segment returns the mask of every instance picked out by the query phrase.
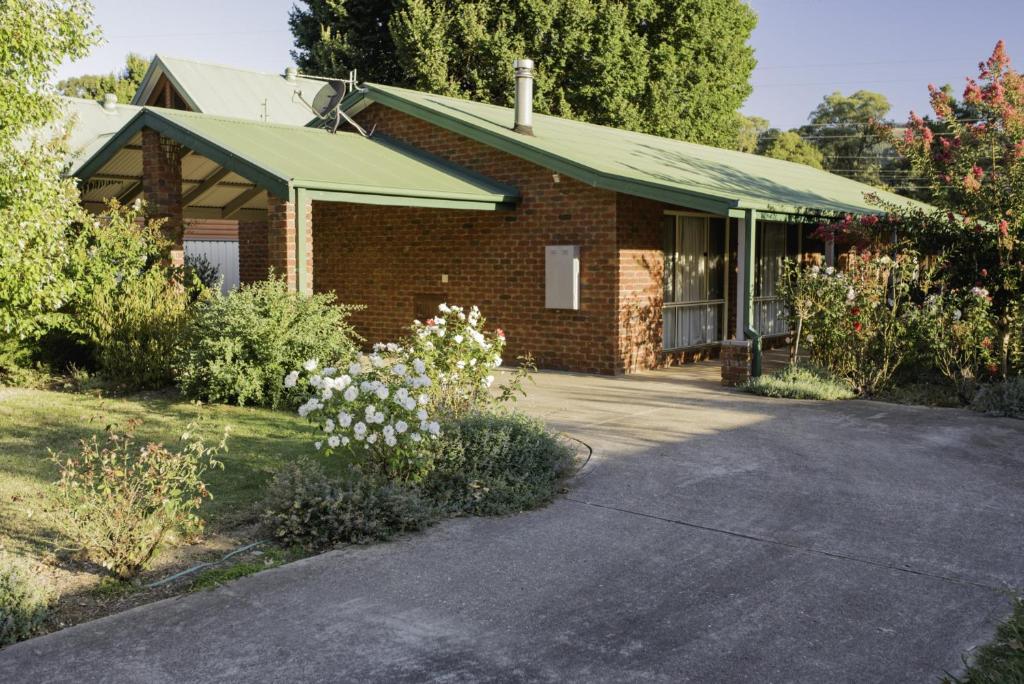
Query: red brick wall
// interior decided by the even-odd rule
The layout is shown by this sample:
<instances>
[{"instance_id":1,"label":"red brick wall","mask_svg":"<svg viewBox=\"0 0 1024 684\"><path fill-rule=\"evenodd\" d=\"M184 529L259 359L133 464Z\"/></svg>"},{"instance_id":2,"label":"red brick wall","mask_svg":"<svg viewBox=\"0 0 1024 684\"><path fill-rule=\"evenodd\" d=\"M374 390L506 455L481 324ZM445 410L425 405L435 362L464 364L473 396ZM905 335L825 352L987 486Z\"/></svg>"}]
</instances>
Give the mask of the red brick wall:
<instances>
[{"instance_id":1,"label":"red brick wall","mask_svg":"<svg viewBox=\"0 0 1024 684\"><path fill-rule=\"evenodd\" d=\"M181 147L172 140L164 138L155 130L144 127L142 131L143 183L143 191L147 204L147 211L149 216L156 219L164 219L162 230L164 234L172 243L171 254L171 262L176 265L184 264L183 239L184 228L182 216L181 191L182 184L181 165Z\"/></svg>"},{"instance_id":2,"label":"red brick wall","mask_svg":"<svg viewBox=\"0 0 1024 684\"><path fill-rule=\"evenodd\" d=\"M239 280L244 284L266 279L269 266L268 243L268 226L266 222L245 222L239 221L238 226L239 260Z\"/></svg>"},{"instance_id":3,"label":"red brick wall","mask_svg":"<svg viewBox=\"0 0 1024 684\"><path fill-rule=\"evenodd\" d=\"M289 289L294 290L298 288L296 241L297 237L296 208L293 202L281 200L268 192L267 213L267 258L269 265L273 267L275 276L279 277L283 275ZM307 283L312 284L314 271L313 230L308 230L306 237L306 263ZM312 214L311 203L306 203L307 226L311 226Z\"/></svg>"},{"instance_id":4,"label":"red brick wall","mask_svg":"<svg viewBox=\"0 0 1024 684\"><path fill-rule=\"evenodd\" d=\"M391 207L314 202L313 214L314 238L318 249L313 288L319 291L335 291L342 302L367 305L352 317L358 331L370 342L394 339L403 333L413 318L416 295L440 295L450 303L480 306L491 327L502 327L508 335L508 358L529 352L542 367L604 373L620 372L622 366L617 349L616 284L619 270L615 231L617 204L615 193L594 188L564 176L555 184L551 171L435 127L398 112L373 105L358 116L361 123L519 189L523 202L513 211L492 212ZM579 311L549 310L544 308L544 247L556 244L581 245L581 306ZM448 274L448 283L442 283L441 274Z\"/></svg>"}]
</instances>

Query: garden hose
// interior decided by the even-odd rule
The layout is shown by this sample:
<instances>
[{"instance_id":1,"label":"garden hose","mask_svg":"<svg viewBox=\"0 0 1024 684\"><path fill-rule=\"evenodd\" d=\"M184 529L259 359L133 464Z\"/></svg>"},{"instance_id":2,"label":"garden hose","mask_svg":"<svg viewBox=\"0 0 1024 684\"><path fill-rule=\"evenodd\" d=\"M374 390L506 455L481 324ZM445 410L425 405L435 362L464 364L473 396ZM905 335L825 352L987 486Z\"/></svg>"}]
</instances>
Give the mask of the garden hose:
<instances>
[{"instance_id":1,"label":"garden hose","mask_svg":"<svg viewBox=\"0 0 1024 684\"><path fill-rule=\"evenodd\" d=\"M235 549L217 561L202 563L162 579L147 584L145 588L155 588L169 583L177 579L188 575L203 569L219 565L234 556L261 545L268 543L271 540L260 540Z\"/></svg>"},{"instance_id":2,"label":"garden hose","mask_svg":"<svg viewBox=\"0 0 1024 684\"><path fill-rule=\"evenodd\" d=\"M566 433L557 433L558 435L566 439L574 441L586 448L588 452L585 459L573 473L574 476L580 473L584 467L588 464L593 454L593 448L589 445L581 440Z\"/></svg>"}]
</instances>

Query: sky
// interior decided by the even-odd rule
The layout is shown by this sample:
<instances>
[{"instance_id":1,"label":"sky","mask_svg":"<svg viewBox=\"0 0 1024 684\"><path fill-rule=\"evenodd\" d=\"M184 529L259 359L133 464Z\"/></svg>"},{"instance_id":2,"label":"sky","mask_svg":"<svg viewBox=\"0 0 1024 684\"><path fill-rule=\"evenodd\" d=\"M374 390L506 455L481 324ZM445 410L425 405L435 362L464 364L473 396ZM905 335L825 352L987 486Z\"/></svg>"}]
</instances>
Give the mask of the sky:
<instances>
[{"instance_id":1,"label":"sky","mask_svg":"<svg viewBox=\"0 0 1024 684\"><path fill-rule=\"evenodd\" d=\"M760 17L751 39L759 63L751 79L754 89L742 112L767 118L773 126L785 129L801 125L824 96L838 89L846 95L862 88L884 93L892 105L892 118L903 119L910 110L928 112L927 85L952 83L959 93L967 75L976 75L977 62L987 57L998 39L1002 38L1019 68L1024 68L1024 0L769 0L747 0ZM294 0L132 0L94 0L96 22L102 27L106 42L81 61L61 66L59 77L117 70L130 50L147 55L158 53L277 73L293 63L289 53L292 43L286 19Z\"/></svg>"}]
</instances>

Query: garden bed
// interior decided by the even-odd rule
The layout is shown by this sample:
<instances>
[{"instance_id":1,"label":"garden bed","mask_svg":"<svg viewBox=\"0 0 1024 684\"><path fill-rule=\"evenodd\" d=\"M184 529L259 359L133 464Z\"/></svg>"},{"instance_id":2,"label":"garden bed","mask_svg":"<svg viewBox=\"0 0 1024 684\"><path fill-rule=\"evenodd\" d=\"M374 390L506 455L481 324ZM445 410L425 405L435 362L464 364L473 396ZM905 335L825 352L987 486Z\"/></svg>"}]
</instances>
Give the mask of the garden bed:
<instances>
[{"instance_id":1,"label":"garden bed","mask_svg":"<svg viewBox=\"0 0 1024 684\"><path fill-rule=\"evenodd\" d=\"M144 393L114 399L91 394L28 389L1 388L0 393L0 550L27 560L45 584L61 597L44 629L54 630L188 590L194 581L205 573L156 589L143 589L145 584L201 562L219 560L226 552L258 539L257 517L269 480L282 465L309 451L308 425L297 416L285 412L220 405L202 406L203 432L214 438L226 424L232 426L229 451L221 456L226 468L208 472L208 483L214 498L205 501L201 513L209 525L199 541L162 552L136 585L115 583L106 578L103 570L62 551L47 510L47 492L57 476L57 466L50 460L49 449L69 456L77 451L78 441L103 432L107 425L123 425L138 419L137 439L175 444L183 427L198 414L199 408L172 393ZM233 559L227 564L277 564L289 556L267 547ZM331 472L342 472L344 459L324 459L323 466Z\"/></svg>"}]
</instances>

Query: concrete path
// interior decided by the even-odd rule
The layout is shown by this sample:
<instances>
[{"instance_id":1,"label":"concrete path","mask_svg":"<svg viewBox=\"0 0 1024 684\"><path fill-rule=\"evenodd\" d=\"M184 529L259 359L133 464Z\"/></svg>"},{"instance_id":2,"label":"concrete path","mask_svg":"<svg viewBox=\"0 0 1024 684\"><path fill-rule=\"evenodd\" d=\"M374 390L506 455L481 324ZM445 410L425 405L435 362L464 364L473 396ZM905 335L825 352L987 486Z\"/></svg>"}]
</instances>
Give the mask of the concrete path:
<instances>
[{"instance_id":1,"label":"concrete path","mask_svg":"<svg viewBox=\"0 0 1024 684\"><path fill-rule=\"evenodd\" d=\"M357 681L571 681L930 682L960 667L960 654L991 638L995 624L1010 613L1004 587L1024 587L1024 422L983 417L965 411L914 408L872 402L820 403L765 400L717 388L717 367L707 366L614 379L542 373L525 407L592 445L596 453L567 496L544 510L502 519L458 519L400 542L330 553L243 579L221 588L154 604L0 650L0 682Z\"/></svg>"}]
</instances>

